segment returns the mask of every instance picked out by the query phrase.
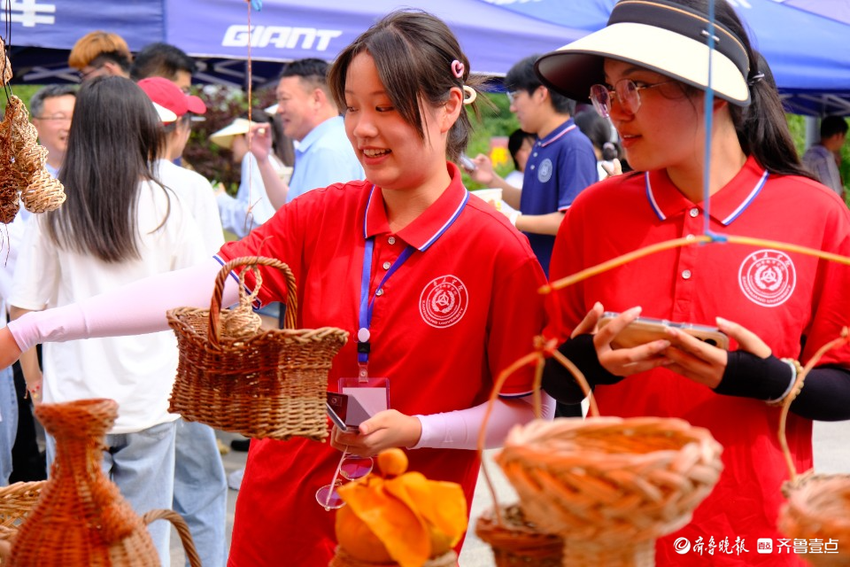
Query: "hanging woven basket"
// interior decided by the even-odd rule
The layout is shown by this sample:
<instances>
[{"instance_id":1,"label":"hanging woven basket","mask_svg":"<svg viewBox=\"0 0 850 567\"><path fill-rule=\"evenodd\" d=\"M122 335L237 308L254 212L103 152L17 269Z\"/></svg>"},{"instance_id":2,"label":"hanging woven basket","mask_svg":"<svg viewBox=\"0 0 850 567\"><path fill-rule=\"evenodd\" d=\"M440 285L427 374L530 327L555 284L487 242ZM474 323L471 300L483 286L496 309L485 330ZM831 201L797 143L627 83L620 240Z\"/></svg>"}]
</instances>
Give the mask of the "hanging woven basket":
<instances>
[{"instance_id":1,"label":"hanging woven basket","mask_svg":"<svg viewBox=\"0 0 850 567\"><path fill-rule=\"evenodd\" d=\"M233 260L224 265L218 274L209 310L185 307L168 311L167 319L177 337L180 355L177 377L172 392L169 411L225 431L237 432L249 437L285 440L293 435L321 441L327 437L326 396L328 375L333 357L346 342L349 333L334 327L311 330L294 330L297 308L296 284L291 270L279 260L257 257L246 257ZM287 285L286 330L261 330L258 316L252 312L252 301L261 285L258 270L254 292L249 295L241 284L239 306L232 310L220 310L225 280L232 270L241 267L240 281L244 282L245 266L255 270L260 265L276 267L285 274Z\"/></svg>"},{"instance_id":2,"label":"hanging woven basket","mask_svg":"<svg viewBox=\"0 0 850 567\"><path fill-rule=\"evenodd\" d=\"M586 420L563 418L550 422L536 421L513 429L506 440L505 447L496 459L517 492L526 516L545 532L559 534L564 540L563 565L574 567L654 565L655 539L680 529L690 521L693 510L712 490L722 470L721 447L705 429L694 427L679 419L598 417Z\"/></svg>"}]
</instances>

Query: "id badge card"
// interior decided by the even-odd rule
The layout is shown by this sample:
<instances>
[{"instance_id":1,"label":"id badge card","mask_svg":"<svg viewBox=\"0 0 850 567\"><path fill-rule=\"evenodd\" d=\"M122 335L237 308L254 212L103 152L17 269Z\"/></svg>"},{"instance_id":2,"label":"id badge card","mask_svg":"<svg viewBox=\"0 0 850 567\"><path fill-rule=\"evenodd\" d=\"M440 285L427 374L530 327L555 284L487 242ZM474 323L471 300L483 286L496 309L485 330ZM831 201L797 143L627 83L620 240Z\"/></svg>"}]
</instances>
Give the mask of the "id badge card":
<instances>
[{"instance_id":1,"label":"id badge card","mask_svg":"<svg viewBox=\"0 0 850 567\"><path fill-rule=\"evenodd\" d=\"M339 379L339 391L347 396L356 400L359 406L363 408L370 418L378 412L384 411L390 408L390 382L388 378L376 377L344 377Z\"/></svg>"}]
</instances>

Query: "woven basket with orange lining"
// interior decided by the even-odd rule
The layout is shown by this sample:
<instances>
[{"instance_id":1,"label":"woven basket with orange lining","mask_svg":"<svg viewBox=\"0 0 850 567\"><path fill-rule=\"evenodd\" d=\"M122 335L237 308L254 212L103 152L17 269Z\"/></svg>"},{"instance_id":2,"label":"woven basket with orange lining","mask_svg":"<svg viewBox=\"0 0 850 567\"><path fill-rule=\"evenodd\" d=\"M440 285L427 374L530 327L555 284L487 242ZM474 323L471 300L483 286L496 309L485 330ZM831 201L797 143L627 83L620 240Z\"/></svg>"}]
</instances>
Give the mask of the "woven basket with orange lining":
<instances>
[{"instance_id":1,"label":"woven basket with orange lining","mask_svg":"<svg viewBox=\"0 0 850 567\"><path fill-rule=\"evenodd\" d=\"M792 403L801 390L806 376L828 350L850 341L847 330L843 330L842 336L821 348L797 375L795 383L782 405L782 412L780 418L779 437L790 475L790 481L786 483L782 490L788 501L779 513L778 530L792 540L803 540L808 545L813 540L819 541L822 546L819 553L812 552L800 557L816 567L829 567L850 566L850 550L847 546L850 541L850 474L815 474L812 470L799 476L795 469L787 441L785 430L788 412Z\"/></svg>"},{"instance_id":2,"label":"woven basket with orange lining","mask_svg":"<svg viewBox=\"0 0 850 567\"><path fill-rule=\"evenodd\" d=\"M686 525L696 507L712 490L722 471L721 447L706 429L694 427L680 419L598 417L598 410L591 397L591 417L585 420L578 418L558 418L551 422L537 420L513 428L496 460L519 495L523 512L541 531L561 536L564 542L562 564L573 567L620 566L652 566L655 562L655 540ZM536 390L539 386L545 354L550 354L571 371L588 396L591 392L579 369L540 339L537 351L506 369L498 379L491 402L508 375L523 365L537 361Z\"/></svg>"},{"instance_id":3,"label":"woven basket with orange lining","mask_svg":"<svg viewBox=\"0 0 850 567\"><path fill-rule=\"evenodd\" d=\"M177 336L180 354L178 371L171 397L170 410L189 420L201 422L222 430L240 433L249 437L285 440L294 435L322 441L327 437L326 401L327 379L333 357L347 341L347 331L329 327L312 330L294 330L297 308L296 284L291 270L281 261L259 257L245 257L232 260L223 266L217 277L209 310L183 307L168 312L168 321ZM287 285L286 328L281 330L260 330L260 320L250 307L262 283L258 269L259 265L275 267L285 274ZM231 271L240 267L240 304L232 310L220 310L225 281ZM244 280L247 268L255 271L256 283L252 295L245 292Z\"/></svg>"}]
</instances>

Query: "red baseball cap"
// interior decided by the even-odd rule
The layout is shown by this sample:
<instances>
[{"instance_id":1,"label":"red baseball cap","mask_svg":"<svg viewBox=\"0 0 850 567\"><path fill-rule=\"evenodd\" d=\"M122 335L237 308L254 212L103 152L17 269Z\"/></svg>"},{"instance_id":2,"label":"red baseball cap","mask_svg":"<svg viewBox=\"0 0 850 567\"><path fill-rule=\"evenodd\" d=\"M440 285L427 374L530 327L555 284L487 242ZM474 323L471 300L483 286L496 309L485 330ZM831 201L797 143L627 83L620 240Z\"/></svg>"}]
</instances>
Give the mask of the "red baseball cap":
<instances>
[{"instance_id":1,"label":"red baseball cap","mask_svg":"<svg viewBox=\"0 0 850 567\"><path fill-rule=\"evenodd\" d=\"M139 81L138 85L148 96L152 101L162 106L171 111L179 118L189 112L200 115L205 113L207 109L205 104L199 97L185 93L171 81L161 77L149 77Z\"/></svg>"}]
</instances>

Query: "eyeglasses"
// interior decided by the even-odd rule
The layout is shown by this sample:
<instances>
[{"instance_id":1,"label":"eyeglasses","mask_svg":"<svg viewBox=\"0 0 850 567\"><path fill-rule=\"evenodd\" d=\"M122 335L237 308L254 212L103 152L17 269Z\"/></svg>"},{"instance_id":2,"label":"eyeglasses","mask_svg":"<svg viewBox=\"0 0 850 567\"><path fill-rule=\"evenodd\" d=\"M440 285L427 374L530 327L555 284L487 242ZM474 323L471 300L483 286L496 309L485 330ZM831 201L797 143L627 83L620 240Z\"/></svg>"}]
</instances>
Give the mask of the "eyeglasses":
<instances>
[{"instance_id":1,"label":"eyeglasses","mask_svg":"<svg viewBox=\"0 0 850 567\"><path fill-rule=\"evenodd\" d=\"M40 120L59 121L71 121L73 117L62 115L52 115L50 116L36 116L32 118Z\"/></svg>"},{"instance_id":2,"label":"eyeglasses","mask_svg":"<svg viewBox=\"0 0 850 567\"><path fill-rule=\"evenodd\" d=\"M612 89L605 85L601 84L596 84L591 86L589 96L595 109L600 116L607 118L610 116L611 104L612 97L615 95L623 110L631 114L635 114L640 107L641 103L639 91L664 85L675 81L675 79L653 84L643 84L639 85L630 79L622 79L616 83Z\"/></svg>"},{"instance_id":3,"label":"eyeglasses","mask_svg":"<svg viewBox=\"0 0 850 567\"><path fill-rule=\"evenodd\" d=\"M519 91L507 91L506 94L510 104L514 104L515 101L519 93Z\"/></svg>"},{"instance_id":4,"label":"eyeglasses","mask_svg":"<svg viewBox=\"0 0 850 567\"><path fill-rule=\"evenodd\" d=\"M83 82L87 80L101 75L101 70L103 69L103 65L98 67L86 67L79 71L80 80Z\"/></svg>"},{"instance_id":5,"label":"eyeglasses","mask_svg":"<svg viewBox=\"0 0 850 567\"><path fill-rule=\"evenodd\" d=\"M342 455L333 477L331 483L318 489L315 496L318 503L327 511L343 507L345 503L337 492L337 488L343 484L340 478L351 481L360 479L369 474L373 468L373 459L370 457L361 457L348 453L347 448Z\"/></svg>"}]
</instances>

